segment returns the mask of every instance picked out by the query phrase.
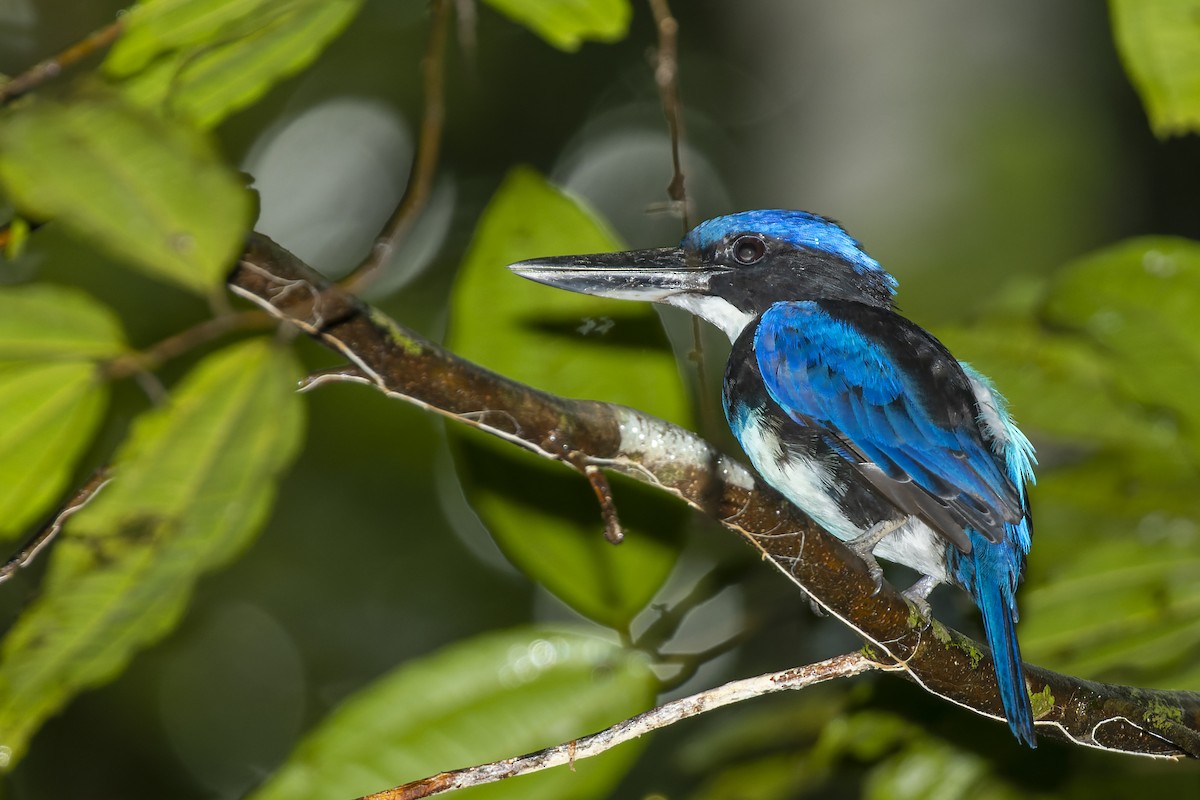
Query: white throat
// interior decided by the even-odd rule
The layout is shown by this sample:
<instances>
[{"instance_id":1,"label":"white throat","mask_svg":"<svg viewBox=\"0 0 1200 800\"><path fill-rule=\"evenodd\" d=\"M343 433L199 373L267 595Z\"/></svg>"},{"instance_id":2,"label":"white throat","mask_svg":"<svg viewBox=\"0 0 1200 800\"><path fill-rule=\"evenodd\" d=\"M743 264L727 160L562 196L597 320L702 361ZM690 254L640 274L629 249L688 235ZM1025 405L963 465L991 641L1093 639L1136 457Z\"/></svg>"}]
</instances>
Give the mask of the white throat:
<instances>
[{"instance_id":1,"label":"white throat","mask_svg":"<svg viewBox=\"0 0 1200 800\"><path fill-rule=\"evenodd\" d=\"M732 344L741 333L754 319L754 315L741 311L727 301L718 297L685 293L673 295L665 298L660 302L685 310L716 326L727 335Z\"/></svg>"}]
</instances>

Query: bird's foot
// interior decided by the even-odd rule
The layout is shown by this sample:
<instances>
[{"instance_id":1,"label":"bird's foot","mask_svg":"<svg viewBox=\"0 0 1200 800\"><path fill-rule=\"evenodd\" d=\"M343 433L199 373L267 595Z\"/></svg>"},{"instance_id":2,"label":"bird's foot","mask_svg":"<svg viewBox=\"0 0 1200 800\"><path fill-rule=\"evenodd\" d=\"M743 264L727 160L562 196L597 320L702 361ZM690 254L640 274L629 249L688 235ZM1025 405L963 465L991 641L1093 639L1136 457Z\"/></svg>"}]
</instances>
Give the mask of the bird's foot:
<instances>
[{"instance_id":1,"label":"bird's foot","mask_svg":"<svg viewBox=\"0 0 1200 800\"><path fill-rule=\"evenodd\" d=\"M819 604L815 598L811 595L806 594L807 601L814 615L820 618L826 617L829 615L825 608Z\"/></svg>"},{"instance_id":2,"label":"bird's foot","mask_svg":"<svg viewBox=\"0 0 1200 800\"><path fill-rule=\"evenodd\" d=\"M872 594L878 594L882 587L883 579L883 571L873 554L875 547L886 537L902 526L908 520L887 520L877 523L857 537L846 542L847 547L864 562L874 585L874 590Z\"/></svg>"},{"instance_id":3,"label":"bird's foot","mask_svg":"<svg viewBox=\"0 0 1200 800\"><path fill-rule=\"evenodd\" d=\"M902 592L903 597L913 604L923 621L927 624L933 619L930 605L927 599L932 590L938 585L939 581L931 576L925 575L910 587Z\"/></svg>"}]
</instances>

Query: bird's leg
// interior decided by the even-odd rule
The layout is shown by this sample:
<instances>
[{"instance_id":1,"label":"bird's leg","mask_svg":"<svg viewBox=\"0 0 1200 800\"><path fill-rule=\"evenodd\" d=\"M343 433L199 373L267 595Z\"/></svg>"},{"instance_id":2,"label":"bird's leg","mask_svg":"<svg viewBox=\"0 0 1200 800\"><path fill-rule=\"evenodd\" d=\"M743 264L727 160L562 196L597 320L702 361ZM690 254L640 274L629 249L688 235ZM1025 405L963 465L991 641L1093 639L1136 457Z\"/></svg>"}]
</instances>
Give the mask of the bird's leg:
<instances>
[{"instance_id":1,"label":"bird's leg","mask_svg":"<svg viewBox=\"0 0 1200 800\"><path fill-rule=\"evenodd\" d=\"M874 585L874 595L881 591L883 580L883 571L873 554L874 548L887 536L900 528L907 522L907 518L896 520L887 520L877 523L860 535L846 542L848 548L865 563Z\"/></svg>"},{"instance_id":2,"label":"bird's leg","mask_svg":"<svg viewBox=\"0 0 1200 800\"><path fill-rule=\"evenodd\" d=\"M910 587L902 592L903 596L915 606L923 621L927 623L932 619L931 607L927 600L930 593L940 583L937 579L926 574Z\"/></svg>"}]
</instances>

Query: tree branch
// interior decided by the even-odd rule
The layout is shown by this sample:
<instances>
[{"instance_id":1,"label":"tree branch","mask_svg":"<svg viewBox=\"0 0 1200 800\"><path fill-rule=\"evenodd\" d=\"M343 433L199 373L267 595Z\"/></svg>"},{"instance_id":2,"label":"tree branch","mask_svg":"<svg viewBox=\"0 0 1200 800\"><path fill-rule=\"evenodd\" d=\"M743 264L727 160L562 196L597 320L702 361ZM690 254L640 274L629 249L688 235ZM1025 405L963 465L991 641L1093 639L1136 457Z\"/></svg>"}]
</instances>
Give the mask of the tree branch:
<instances>
[{"instance_id":1,"label":"tree branch","mask_svg":"<svg viewBox=\"0 0 1200 800\"><path fill-rule=\"evenodd\" d=\"M289 322L349 359L354 377L390 395L480 429L553 460L613 469L674 494L744 538L827 612L849 626L868 644L864 652L881 667L897 671L935 695L994 719L1004 719L988 648L934 621L928 623L887 583L877 595L862 562L748 471L690 432L630 408L606 403L566 399L538 391L466 361L397 324L321 277L268 238L253 234L246 252L228 280L232 291ZM1040 735L1106 750L1167 758L1200 757L1200 693L1153 690L1097 683L1026 665Z\"/></svg>"},{"instance_id":2,"label":"tree branch","mask_svg":"<svg viewBox=\"0 0 1200 800\"><path fill-rule=\"evenodd\" d=\"M781 691L799 689L836 678L851 676L879 668L878 664L856 652L813 664L728 683L716 688L670 702L591 735L533 753L492 763L443 773L363 797L358 800L416 800L449 791L493 782L566 764L573 767L575 761L600 754L617 745L679 721L747 699Z\"/></svg>"}]
</instances>

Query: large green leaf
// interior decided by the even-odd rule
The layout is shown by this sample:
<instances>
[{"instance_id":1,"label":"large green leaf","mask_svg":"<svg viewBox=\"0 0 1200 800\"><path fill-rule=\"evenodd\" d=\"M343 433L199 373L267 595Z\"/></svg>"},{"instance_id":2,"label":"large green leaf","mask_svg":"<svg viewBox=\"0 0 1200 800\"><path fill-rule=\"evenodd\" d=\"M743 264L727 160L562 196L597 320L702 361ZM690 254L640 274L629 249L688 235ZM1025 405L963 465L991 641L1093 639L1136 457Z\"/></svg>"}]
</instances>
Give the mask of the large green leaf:
<instances>
[{"instance_id":1,"label":"large green leaf","mask_svg":"<svg viewBox=\"0 0 1200 800\"><path fill-rule=\"evenodd\" d=\"M1072 674L1171 688L1190 688L1176 682L1181 669L1190 669L1200 651L1200 557L1193 536L1170 535L1169 531L1143 522L1141 530L1125 531L1121 538L1094 537L1089 546L1073 553L1072 558L1051 571L1051 578L1021 594L1024 621L1019 631L1024 653L1029 659Z\"/></svg>"},{"instance_id":2,"label":"large green leaf","mask_svg":"<svg viewBox=\"0 0 1200 800\"><path fill-rule=\"evenodd\" d=\"M173 124L107 94L87 93L67 102L40 100L0 116L0 180L16 205L35 218L56 220L147 273L202 294L218 287L240 251L253 214L252 198L241 182L219 159L207 140L185 126Z\"/></svg>"},{"instance_id":3,"label":"large green leaf","mask_svg":"<svg viewBox=\"0 0 1200 800\"><path fill-rule=\"evenodd\" d=\"M0 360L75 361L82 359L104 359L120 355L126 348L120 324L113 313L86 294L76 289L46 284L30 285L0 288Z\"/></svg>"},{"instance_id":4,"label":"large green leaf","mask_svg":"<svg viewBox=\"0 0 1200 800\"><path fill-rule=\"evenodd\" d=\"M97 372L96 360L118 355L124 350L123 335L113 314L83 293L45 284L0 289L0 421L0 538L14 537L44 513L63 492L104 411L108 398L108 387Z\"/></svg>"},{"instance_id":5,"label":"large green leaf","mask_svg":"<svg viewBox=\"0 0 1200 800\"><path fill-rule=\"evenodd\" d=\"M617 250L617 241L581 206L528 169L518 169L509 176L486 209L454 290L449 345L457 352L503 374L561 395L620 402L678 422L688 419L683 382L654 312L648 305L606 300L558 291L518 278L504 266L532 256ZM551 463L512 452L512 448L472 440L460 461L471 500L509 559L581 613L610 626L622 627L648 603L673 566L685 518L682 509L659 497L656 511L646 509L647 526L636 525L641 512L629 514L631 525L624 543L616 549L603 540L600 514L594 497L582 479ZM618 499L618 508L657 501L638 496L632 488Z\"/></svg>"},{"instance_id":6,"label":"large green leaf","mask_svg":"<svg viewBox=\"0 0 1200 800\"><path fill-rule=\"evenodd\" d=\"M1177 442L1190 444L1193 459L1200 460L1200 409L1195 401L1200 384L1200 243L1170 237L1144 237L1106 248L1069 266L1054 284L1046 313L1052 324L1080 332L1096 343L1115 364L1114 374L1125 394L1150 409L1173 434Z\"/></svg>"},{"instance_id":7,"label":"large green leaf","mask_svg":"<svg viewBox=\"0 0 1200 800\"><path fill-rule=\"evenodd\" d=\"M1162 136L1200 131L1200 29L1200 0L1110 0L1112 23L1117 44L1127 72L1140 95L1155 133Z\"/></svg>"},{"instance_id":8,"label":"large green leaf","mask_svg":"<svg viewBox=\"0 0 1200 800\"><path fill-rule=\"evenodd\" d=\"M231 558L247 545L269 512L277 480L297 449L302 429L302 405L294 390L298 371L289 352L264 339L233 345L206 358L175 388L167 405L141 416L115 458L113 483L69 522L52 552L42 594L27 608L0 647L0 746L15 762L43 720L81 690L109 680L125 666L135 650L160 637L177 622L198 576Z\"/></svg>"},{"instance_id":9,"label":"large green leaf","mask_svg":"<svg viewBox=\"0 0 1200 800\"><path fill-rule=\"evenodd\" d=\"M570 628L526 628L477 637L403 666L352 697L298 747L288 762L253 796L252 800L354 797L444 771L518 755L585 735L648 708L655 696L659 683L643 657L588 633ZM573 770L561 768L457 793L455 797L575 800L606 797L637 755L641 745L628 743L596 758L576 763Z\"/></svg>"},{"instance_id":10,"label":"large green leaf","mask_svg":"<svg viewBox=\"0 0 1200 800\"><path fill-rule=\"evenodd\" d=\"M632 12L630 0L484 0L489 4L515 21L529 28L555 47L567 51L575 51L587 40L610 42L623 38L627 33Z\"/></svg>"},{"instance_id":11,"label":"large green leaf","mask_svg":"<svg viewBox=\"0 0 1200 800\"><path fill-rule=\"evenodd\" d=\"M349 24L361 6L362 0L147 0L134 8L127 17L127 30L104 62L105 71L136 102L188 120L201 127L211 127L234 111L252 103L277 82L307 66Z\"/></svg>"}]
</instances>

